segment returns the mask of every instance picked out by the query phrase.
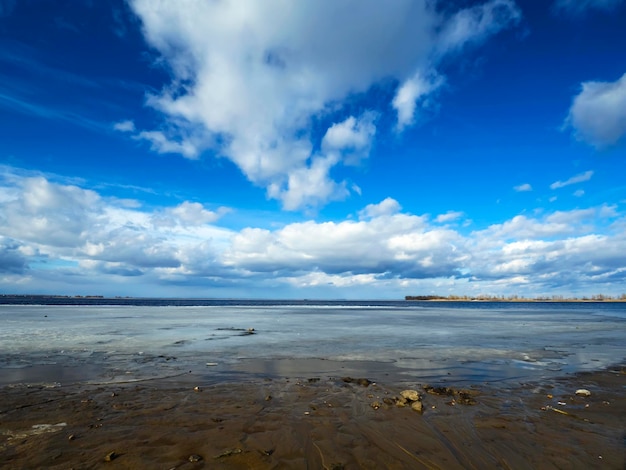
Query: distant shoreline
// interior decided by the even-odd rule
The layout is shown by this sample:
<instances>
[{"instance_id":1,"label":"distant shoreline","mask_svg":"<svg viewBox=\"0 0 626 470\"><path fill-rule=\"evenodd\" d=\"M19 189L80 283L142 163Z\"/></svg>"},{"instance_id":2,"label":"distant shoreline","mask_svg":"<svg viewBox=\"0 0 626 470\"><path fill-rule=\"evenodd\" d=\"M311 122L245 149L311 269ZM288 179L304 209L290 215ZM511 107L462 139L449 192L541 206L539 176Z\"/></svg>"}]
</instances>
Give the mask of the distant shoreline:
<instances>
[{"instance_id":1,"label":"distant shoreline","mask_svg":"<svg viewBox=\"0 0 626 470\"><path fill-rule=\"evenodd\" d=\"M465 296L451 296L447 297L434 295L405 296L404 299L305 299L279 299L234 298L156 297L112 296L94 295L59 295L37 294L0 294L0 305L20 304L25 305L123 305L144 302L148 304L155 302L163 302L173 305L192 305L199 302L203 304L239 303L250 304L265 303L269 305L276 303L281 304L320 304L333 303L340 304L344 303L353 304L380 304L400 302L447 302L460 303L464 302L481 303L626 303L626 293L619 297L604 296L602 295L578 298L566 298L558 296L550 298L544 297L530 298L513 296L503 297L479 296L475 297Z\"/></svg>"},{"instance_id":2,"label":"distant shoreline","mask_svg":"<svg viewBox=\"0 0 626 470\"><path fill-rule=\"evenodd\" d=\"M622 303L626 302L626 298L614 298L610 297L596 298L528 298L521 297L515 298L500 298L496 297L490 298L478 298L466 297L454 298L430 296L406 296L404 300L409 301L445 302L477 302L492 303L496 302L503 303L606 303L610 302L615 303Z\"/></svg>"}]
</instances>

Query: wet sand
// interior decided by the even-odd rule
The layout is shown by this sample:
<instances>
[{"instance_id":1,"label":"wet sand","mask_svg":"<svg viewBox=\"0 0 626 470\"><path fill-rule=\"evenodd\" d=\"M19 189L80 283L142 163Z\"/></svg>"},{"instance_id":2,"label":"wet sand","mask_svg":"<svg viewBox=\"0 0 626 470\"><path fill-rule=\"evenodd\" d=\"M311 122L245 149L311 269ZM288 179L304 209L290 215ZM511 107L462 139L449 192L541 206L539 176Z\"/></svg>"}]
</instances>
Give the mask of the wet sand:
<instances>
[{"instance_id":1,"label":"wet sand","mask_svg":"<svg viewBox=\"0 0 626 470\"><path fill-rule=\"evenodd\" d=\"M0 467L4 469L79 469L102 468L131 469L272 469L456 469L517 469L530 468L553 469L626 468L626 368L618 365L602 372L584 373L540 383L526 383L496 387L479 385L456 388L453 383L428 391L422 381L395 383L391 377L375 384L359 379L376 377L301 376L264 378L243 375L238 381L213 383L193 374L128 383L53 385L6 385L0 388ZM396 399L404 389L415 389L421 396L422 412L397 405ZM583 388L592 392L589 397L576 396L576 390Z\"/></svg>"}]
</instances>

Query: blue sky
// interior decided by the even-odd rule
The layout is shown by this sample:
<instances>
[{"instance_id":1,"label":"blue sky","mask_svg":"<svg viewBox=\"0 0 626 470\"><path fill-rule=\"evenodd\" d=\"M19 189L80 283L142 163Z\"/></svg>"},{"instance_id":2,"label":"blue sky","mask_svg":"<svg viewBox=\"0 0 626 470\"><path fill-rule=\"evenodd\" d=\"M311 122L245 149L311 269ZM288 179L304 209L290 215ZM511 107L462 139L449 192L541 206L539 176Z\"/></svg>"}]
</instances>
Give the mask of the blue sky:
<instances>
[{"instance_id":1,"label":"blue sky","mask_svg":"<svg viewBox=\"0 0 626 470\"><path fill-rule=\"evenodd\" d=\"M626 286L626 0L357 1L259 2L0 0L0 293L35 293L149 296L312 298L401 298L405 295L622 295Z\"/></svg>"}]
</instances>

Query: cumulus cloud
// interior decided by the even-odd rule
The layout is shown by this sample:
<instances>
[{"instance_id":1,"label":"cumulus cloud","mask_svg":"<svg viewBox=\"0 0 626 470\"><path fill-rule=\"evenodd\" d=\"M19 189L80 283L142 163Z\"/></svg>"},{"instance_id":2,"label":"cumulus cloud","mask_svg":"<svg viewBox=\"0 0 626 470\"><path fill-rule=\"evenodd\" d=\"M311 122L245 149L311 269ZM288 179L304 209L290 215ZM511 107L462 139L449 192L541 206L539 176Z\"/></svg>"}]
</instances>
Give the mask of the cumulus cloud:
<instances>
[{"instance_id":1,"label":"cumulus cloud","mask_svg":"<svg viewBox=\"0 0 626 470\"><path fill-rule=\"evenodd\" d=\"M595 233L618 215L603 207L547 214L543 219L529 219L520 215L506 222L475 233L470 242L472 257L470 264L473 278L487 283L491 279L514 289L514 285L520 282L531 285L536 289L567 291L590 288L606 276L622 280L626 279L623 268L626 256L619 251L626 248L626 238L622 231L611 235Z\"/></svg>"},{"instance_id":2,"label":"cumulus cloud","mask_svg":"<svg viewBox=\"0 0 626 470\"><path fill-rule=\"evenodd\" d=\"M583 182L589 181L593 175L593 171L590 170L583 173L574 176L564 181L557 181L551 184L550 187L552 189L557 189L571 185Z\"/></svg>"},{"instance_id":3,"label":"cumulus cloud","mask_svg":"<svg viewBox=\"0 0 626 470\"><path fill-rule=\"evenodd\" d=\"M322 150L327 153L338 152L344 152L345 164L356 163L361 159L367 157L376 131L374 123L375 117L375 113L369 112L357 119L353 116L340 123L333 124L326 132L322 141Z\"/></svg>"},{"instance_id":4,"label":"cumulus cloud","mask_svg":"<svg viewBox=\"0 0 626 470\"><path fill-rule=\"evenodd\" d=\"M355 164L367 157L377 130L375 116L392 108L397 114L397 127L401 129L415 122L420 109L429 108L432 95L446 79L436 69L443 58L460 52L469 44L477 44L518 21L521 13L512 0L491 0L473 7L445 13L429 0L401 0L383 4L375 0L351 0L339 3L329 0L285 5L282 1L158 2L147 0L130 0L130 6L141 20L145 38L171 70L172 81L158 93L148 97L147 105L159 110L166 119L165 128L135 132L135 137L149 142L155 151L179 153L188 158L198 158L207 148L233 161L252 183L267 188L267 196L280 200L287 210L313 206L348 196L347 182L333 180L330 175L334 166ZM391 103L381 104L379 109L353 115L348 112L347 101L367 108L366 100L358 101L373 85L397 86ZM319 134L313 123L324 123Z\"/></svg>"},{"instance_id":5,"label":"cumulus cloud","mask_svg":"<svg viewBox=\"0 0 626 470\"><path fill-rule=\"evenodd\" d=\"M450 244L459 239L458 235L451 231L427 227L424 218L405 214L395 214L376 217L366 221L353 221L316 223L312 222L293 224L273 232L255 229L244 230L234 238L232 246L223 254L226 262L252 271L275 272L303 270L303 272L320 271L328 274L390 276L423 278L455 273L458 261L458 254L449 249Z\"/></svg>"},{"instance_id":6,"label":"cumulus cloud","mask_svg":"<svg viewBox=\"0 0 626 470\"><path fill-rule=\"evenodd\" d=\"M585 234L592 230L597 221L605 220L616 215L603 205L600 209L579 209L567 211L556 211L539 218L533 218L522 215L518 215L500 224L495 224L482 231L478 232L487 239L509 240L522 239L538 239L571 236L578 234Z\"/></svg>"},{"instance_id":7,"label":"cumulus cloud","mask_svg":"<svg viewBox=\"0 0 626 470\"><path fill-rule=\"evenodd\" d=\"M0 218L6 227L3 234L16 239L59 246L74 246L79 243L84 229L90 226L98 227L98 219L100 215L98 208L99 197L94 191L85 190L73 185L55 185L42 176L36 176L19 179L19 188L12 188L11 193L17 197L4 202Z\"/></svg>"},{"instance_id":8,"label":"cumulus cloud","mask_svg":"<svg viewBox=\"0 0 626 470\"><path fill-rule=\"evenodd\" d=\"M220 208L216 211L207 210L201 203L186 201L172 208L167 208L154 216L152 220L156 225L173 226L177 225L188 226L198 226L216 222L222 215L229 211L227 208Z\"/></svg>"},{"instance_id":9,"label":"cumulus cloud","mask_svg":"<svg viewBox=\"0 0 626 470\"><path fill-rule=\"evenodd\" d=\"M602 148L616 144L626 135L626 74L614 82L604 82L592 81L582 83L580 93L574 99L564 125L571 128L576 138L598 148Z\"/></svg>"},{"instance_id":10,"label":"cumulus cloud","mask_svg":"<svg viewBox=\"0 0 626 470\"><path fill-rule=\"evenodd\" d=\"M47 282L67 291L81 283L107 288L110 295L138 295L126 282L170 292L178 286L215 287L222 296L235 291L239 295L270 287L281 293L288 289L303 289L298 294L306 296L306 289L347 289L348 294L363 287L362 295L388 292L409 293L423 282L455 290L454 285L480 292L520 293L520 285L539 290L567 292L574 287L598 292L594 286L623 286L626 281L626 216L615 206L601 206L575 210L544 212L533 217L521 215L469 233L446 224L466 215L451 211L432 218L404 212L397 200L390 198L366 206L356 214L359 220L321 221L308 220L271 229L250 226L236 231L220 227L220 217L226 210L188 201L150 210L130 206L74 184L50 181L46 176L15 172L0 179L0 269L6 290L25 282L31 293Z\"/></svg>"},{"instance_id":11,"label":"cumulus cloud","mask_svg":"<svg viewBox=\"0 0 626 470\"><path fill-rule=\"evenodd\" d=\"M514 187L514 190L517 192L525 192L532 191L532 187L530 184L526 183L519 185Z\"/></svg>"},{"instance_id":12,"label":"cumulus cloud","mask_svg":"<svg viewBox=\"0 0 626 470\"><path fill-rule=\"evenodd\" d=\"M359 212L360 219L366 219L388 215L392 215L400 211L401 207L399 203L395 199L391 198L387 198L377 204L370 204L366 206L363 210Z\"/></svg>"},{"instance_id":13,"label":"cumulus cloud","mask_svg":"<svg viewBox=\"0 0 626 470\"><path fill-rule=\"evenodd\" d=\"M34 253L52 259L66 259L121 263L134 269L181 266L181 258L187 251L191 252L213 238L217 244L228 231L208 225L217 220L227 209L221 208L214 212L206 209L200 203L184 202L171 208L161 209L152 214L131 208L123 201L107 200L94 191L73 185L52 182L42 175L22 175L11 173L3 175L0 205L0 236L13 240L10 246L19 246L23 256ZM6 243L4 253L9 253ZM13 260L17 252L12 250Z\"/></svg>"}]
</instances>

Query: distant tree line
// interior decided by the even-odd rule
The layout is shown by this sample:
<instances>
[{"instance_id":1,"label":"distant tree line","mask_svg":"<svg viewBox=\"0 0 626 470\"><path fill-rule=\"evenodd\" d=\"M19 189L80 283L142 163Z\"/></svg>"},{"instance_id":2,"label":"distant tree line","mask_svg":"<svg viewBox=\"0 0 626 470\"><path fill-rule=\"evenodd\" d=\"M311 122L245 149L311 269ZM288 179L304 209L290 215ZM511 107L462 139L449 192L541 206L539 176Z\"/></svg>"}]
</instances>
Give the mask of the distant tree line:
<instances>
[{"instance_id":1,"label":"distant tree line","mask_svg":"<svg viewBox=\"0 0 626 470\"><path fill-rule=\"evenodd\" d=\"M589 296L575 297L568 297L561 295L526 297L522 295L499 295L501 296L494 295L482 294L474 296L460 295L449 295L445 296L439 295L409 295L405 296L405 300L410 301L435 301L439 300L444 301L497 301L504 302L508 301L513 302L518 301L522 302L527 301L541 301L545 302L552 301L556 302L579 301L626 301L626 293L619 296L614 296L602 294L597 294Z\"/></svg>"}]
</instances>

